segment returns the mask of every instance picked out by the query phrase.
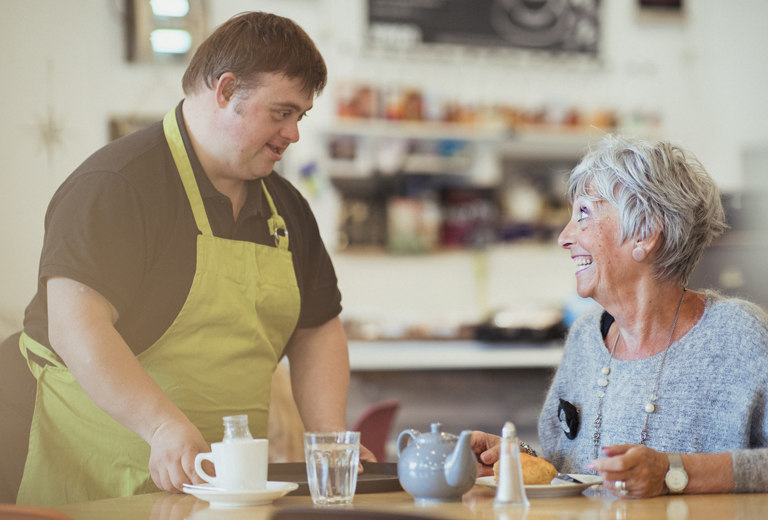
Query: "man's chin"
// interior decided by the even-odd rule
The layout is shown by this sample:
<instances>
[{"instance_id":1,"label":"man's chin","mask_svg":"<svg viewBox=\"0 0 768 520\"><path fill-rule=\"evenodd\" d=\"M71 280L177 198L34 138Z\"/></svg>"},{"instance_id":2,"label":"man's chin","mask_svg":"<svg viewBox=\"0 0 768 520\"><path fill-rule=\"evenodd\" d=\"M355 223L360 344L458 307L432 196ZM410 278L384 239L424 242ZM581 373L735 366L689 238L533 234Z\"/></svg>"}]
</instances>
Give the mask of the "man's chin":
<instances>
[{"instance_id":1,"label":"man's chin","mask_svg":"<svg viewBox=\"0 0 768 520\"><path fill-rule=\"evenodd\" d=\"M274 169L275 163L271 163L270 165L263 165L256 169L252 170L250 175L253 181L259 179L266 177L271 174Z\"/></svg>"}]
</instances>

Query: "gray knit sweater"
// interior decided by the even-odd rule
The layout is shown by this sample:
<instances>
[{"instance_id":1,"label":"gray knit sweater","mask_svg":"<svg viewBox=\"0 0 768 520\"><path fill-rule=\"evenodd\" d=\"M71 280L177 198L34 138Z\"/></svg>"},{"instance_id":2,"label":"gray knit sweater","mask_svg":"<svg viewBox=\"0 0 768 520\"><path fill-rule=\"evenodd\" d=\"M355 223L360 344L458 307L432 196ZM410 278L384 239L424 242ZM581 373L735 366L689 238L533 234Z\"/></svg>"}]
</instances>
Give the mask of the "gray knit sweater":
<instances>
[{"instance_id":1,"label":"gray knit sweater","mask_svg":"<svg viewBox=\"0 0 768 520\"><path fill-rule=\"evenodd\" d=\"M703 453L733 452L735 492L768 492L768 318L759 307L738 299L727 299L714 292L707 292L706 308L699 322L682 338L670 346L659 381L657 411L650 416L646 445L661 452ZM570 329L563 358L548 393L539 421L539 434L545 457L562 472L587 473L584 466L594 458L593 425L597 412L600 371L610 358L600 331L601 308L579 318ZM636 361L611 360L609 380L602 406L601 446L639 442L646 414L644 409L648 395L652 392L663 353ZM574 440L567 439L558 419L559 398L574 404L579 413L579 432Z\"/></svg>"}]
</instances>

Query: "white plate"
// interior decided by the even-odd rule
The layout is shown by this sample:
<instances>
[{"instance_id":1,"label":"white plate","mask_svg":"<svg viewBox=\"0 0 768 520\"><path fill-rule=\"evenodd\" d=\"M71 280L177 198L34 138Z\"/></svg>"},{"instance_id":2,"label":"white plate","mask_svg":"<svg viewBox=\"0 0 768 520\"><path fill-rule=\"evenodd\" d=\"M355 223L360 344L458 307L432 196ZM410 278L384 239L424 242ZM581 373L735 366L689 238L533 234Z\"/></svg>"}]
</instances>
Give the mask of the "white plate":
<instances>
[{"instance_id":1,"label":"white plate","mask_svg":"<svg viewBox=\"0 0 768 520\"><path fill-rule=\"evenodd\" d=\"M211 484L197 485L192 485L184 484L183 488L184 492L192 495L202 500L210 502L210 508L230 508L269 504L274 500L298 488L298 484L293 482L267 482L266 489L261 490L243 491L230 491L215 487Z\"/></svg>"},{"instance_id":2,"label":"white plate","mask_svg":"<svg viewBox=\"0 0 768 520\"><path fill-rule=\"evenodd\" d=\"M554 479L552 484L546 485L525 485L526 495L529 498L548 498L572 496L579 495L586 489L591 486L599 484L603 481L599 476L594 475L572 474L570 475L584 483L578 484ZM488 476L476 478L476 484L483 486L496 488L495 476Z\"/></svg>"}]
</instances>

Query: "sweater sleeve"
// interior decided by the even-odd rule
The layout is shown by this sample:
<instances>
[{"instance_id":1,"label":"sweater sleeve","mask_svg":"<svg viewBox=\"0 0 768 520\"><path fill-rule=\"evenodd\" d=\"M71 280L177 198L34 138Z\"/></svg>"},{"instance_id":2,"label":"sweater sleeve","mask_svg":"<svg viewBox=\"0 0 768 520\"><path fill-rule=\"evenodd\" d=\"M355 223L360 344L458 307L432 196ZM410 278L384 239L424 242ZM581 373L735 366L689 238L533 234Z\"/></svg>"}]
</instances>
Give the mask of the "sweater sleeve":
<instances>
[{"instance_id":1,"label":"sweater sleeve","mask_svg":"<svg viewBox=\"0 0 768 520\"><path fill-rule=\"evenodd\" d=\"M538 426L539 439L543 450L543 456L561 471L572 470L572 466L565 466L566 458L573 454L569 441L567 441L559 420L558 412L559 402L561 398L573 403L581 417L580 428L584 428L583 419L583 403L577 394L572 390L583 386L585 359L585 346L588 342L588 333L599 321L599 314L581 316L572 326L567 335L563 357L549 388L540 414Z\"/></svg>"},{"instance_id":2,"label":"sweater sleeve","mask_svg":"<svg viewBox=\"0 0 768 520\"><path fill-rule=\"evenodd\" d=\"M763 493L768 492L768 448L760 448L762 449L741 450L733 452L734 493Z\"/></svg>"}]
</instances>

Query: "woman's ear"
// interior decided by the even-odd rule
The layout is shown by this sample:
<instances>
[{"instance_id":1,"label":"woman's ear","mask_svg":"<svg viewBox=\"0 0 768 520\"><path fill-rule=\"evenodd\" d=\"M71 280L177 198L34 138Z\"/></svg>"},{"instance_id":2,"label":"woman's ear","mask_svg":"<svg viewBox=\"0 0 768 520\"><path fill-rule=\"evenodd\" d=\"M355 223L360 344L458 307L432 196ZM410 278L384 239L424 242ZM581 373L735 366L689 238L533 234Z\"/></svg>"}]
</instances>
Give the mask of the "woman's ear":
<instances>
[{"instance_id":1,"label":"woman's ear","mask_svg":"<svg viewBox=\"0 0 768 520\"><path fill-rule=\"evenodd\" d=\"M632 252L632 257L635 261L640 262L644 261L650 253L654 252L660 243L661 232L658 227L657 230L653 231L649 236L643 239L637 239L635 242L635 246Z\"/></svg>"}]
</instances>

